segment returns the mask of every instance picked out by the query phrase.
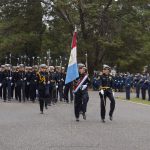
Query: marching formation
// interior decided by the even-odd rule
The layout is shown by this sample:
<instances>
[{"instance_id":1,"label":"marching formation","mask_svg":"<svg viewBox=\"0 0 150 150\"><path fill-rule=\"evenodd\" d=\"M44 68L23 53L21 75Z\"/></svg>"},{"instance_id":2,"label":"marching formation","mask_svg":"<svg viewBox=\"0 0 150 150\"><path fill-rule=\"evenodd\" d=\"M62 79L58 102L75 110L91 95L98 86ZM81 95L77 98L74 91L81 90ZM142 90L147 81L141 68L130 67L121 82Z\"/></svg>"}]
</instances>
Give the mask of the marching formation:
<instances>
[{"instance_id":1,"label":"marching formation","mask_svg":"<svg viewBox=\"0 0 150 150\"><path fill-rule=\"evenodd\" d=\"M74 110L76 121L79 121L81 114L85 121L86 117L87 105L89 100L88 87L90 83L90 78L89 80L87 69L84 64L78 64L79 77L72 82L65 84L66 73L64 67L56 66L57 67L51 66L47 66L46 64L42 64L38 67L39 66L28 67L30 66L25 66L21 64L15 67L8 64L4 64L6 65L1 65L0 70L0 96L6 103L6 101L10 102L15 99L19 102L23 102L30 101L34 103L38 98L39 101L41 114L43 114L44 108L48 110L48 106L55 105L59 101L63 101L67 103L74 101ZM105 121L105 109L106 97L110 98L111 103L110 112L110 120L112 120L112 117L115 106L115 102L112 89L113 87L113 79L110 74L110 69L108 66L104 66L102 75L99 76L99 84L101 104L101 118L104 123Z\"/></svg>"},{"instance_id":2,"label":"marching formation","mask_svg":"<svg viewBox=\"0 0 150 150\"><path fill-rule=\"evenodd\" d=\"M4 102L13 100L15 98L18 102L22 102L29 101L35 102L35 100L43 94L41 90L42 89L47 90L44 94L48 97L47 102L48 106L49 105L57 103L58 99L58 95L59 95L59 99L61 102L63 98L68 102L67 92L69 87L71 90L71 84L66 86L65 91L65 96L63 90L64 86L65 74L65 69L64 67L56 66L54 69L54 66L49 66L49 67L44 64L41 64L38 68L38 66L29 67L22 64L18 65L19 66L14 67L9 64L4 64L6 65L1 65L0 70L0 96L4 101ZM45 87L42 86L45 85Z\"/></svg>"},{"instance_id":3,"label":"marching formation","mask_svg":"<svg viewBox=\"0 0 150 150\"><path fill-rule=\"evenodd\" d=\"M129 100L130 100L130 94L131 92L135 92L136 94L136 98L142 98L144 100L146 99L150 101L150 77L149 73L147 73L139 74L141 73L131 74L129 72L127 73L120 73L113 75L112 73L113 80L114 80L113 84L113 88L115 92L126 92L126 99ZM93 89L95 90L99 90L99 85L98 74L94 74L93 81ZM145 96L149 95L148 96L148 97Z\"/></svg>"}]
</instances>

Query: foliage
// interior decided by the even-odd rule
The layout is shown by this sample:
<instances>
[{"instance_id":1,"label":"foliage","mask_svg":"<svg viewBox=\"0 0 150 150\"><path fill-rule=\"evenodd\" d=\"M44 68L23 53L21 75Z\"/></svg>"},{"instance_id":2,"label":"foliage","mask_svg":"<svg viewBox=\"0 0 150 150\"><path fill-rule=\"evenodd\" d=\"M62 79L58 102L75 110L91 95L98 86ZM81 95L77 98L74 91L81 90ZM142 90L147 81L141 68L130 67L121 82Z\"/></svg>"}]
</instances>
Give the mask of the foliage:
<instances>
[{"instance_id":1,"label":"foliage","mask_svg":"<svg viewBox=\"0 0 150 150\"><path fill-rule=\"evenodd\" d=\"M116 1L112 0L43 0L1 0L0 36L0 53L3 54L6 52L13 51L14 55L26 54L30 56L36 55L45 56L48 49L50 49L53 60L57 59L61 56L64 58L69 57L71 46L71 40L75 25L77 26L78 32L78 61L85 63L85 53L88 52L88 59L89 71L91 72L95 69L100 69L102 65L106 63L112 66L116 66L118 71L127 71L138 72L143 70L143 66L150 64L150 43L149 45L150 37L150 23L149 19L150 13L149 9L150 5L147 0L134 0L130 1L126 0L120 0Z\"/></svg>"}]
</instances>

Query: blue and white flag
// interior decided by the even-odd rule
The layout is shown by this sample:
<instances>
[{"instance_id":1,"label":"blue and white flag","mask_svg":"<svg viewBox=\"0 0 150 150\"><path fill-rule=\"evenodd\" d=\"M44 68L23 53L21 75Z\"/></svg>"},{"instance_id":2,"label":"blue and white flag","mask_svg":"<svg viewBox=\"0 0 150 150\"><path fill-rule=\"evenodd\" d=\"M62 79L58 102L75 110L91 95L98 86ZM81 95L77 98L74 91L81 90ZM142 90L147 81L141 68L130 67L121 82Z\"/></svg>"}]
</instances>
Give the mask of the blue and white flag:
<instances>
[{"instance_id":1,"label":"blue and white flag","mask_svg":"<svg viewBox=\"0 0 150 150\"><path fill-rule=\"evenodd\" d=\"M78 67L77 62L77 33L76 28L73 36L72 44L72 48L71 52L68 66L67 71L65 82L65 84L66 84L73 81L74 80L79 77Z\"/></svg>"}]
</instances>

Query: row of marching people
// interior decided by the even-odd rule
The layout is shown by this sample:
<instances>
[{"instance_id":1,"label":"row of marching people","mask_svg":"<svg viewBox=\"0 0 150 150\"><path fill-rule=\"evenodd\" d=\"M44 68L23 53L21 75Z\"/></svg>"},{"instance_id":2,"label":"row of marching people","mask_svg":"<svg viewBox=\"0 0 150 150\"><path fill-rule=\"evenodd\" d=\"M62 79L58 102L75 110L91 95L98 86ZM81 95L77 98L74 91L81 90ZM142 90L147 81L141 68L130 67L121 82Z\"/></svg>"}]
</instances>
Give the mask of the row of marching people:
<instances>
[{"instance_id":1,"label":"row of marching people","mask_svg":"<svg viewBox=\"0 0 150 150\"><path fill-rule=\"evenodd\" d=\"M41 80L45 86L46 85L45 89L47 89L45 91L47 95L47 101L48 105L54 104L57 103L58 99L61 101L65 100L68 104L69 102L69 98L67 97L70 97L70 101L73 101L73 96L72 92L73 86L72 88L72 83L67 84L66 86L64 85L65 75L65 68L63 67L58 66L54 67L55 66L49 66L49 67L44 64L42 64L39 66L27 67L22 64L18 66L12 66L9 64L4 64L6 65L1 65L0 70L0 98L4 100L4 102L8 101L9 102L15 99L19 102L31 101L34 102L39 97L39 93L41 86ZM44 77L39 74L43 74L43 67L44 69ZM70 96L68 96L69 90L70 92Z\"/></svg>"},{"instance_id":2,"label":"row of marching people","mask_svg":"<svg viewBox=\"0 0 150 150\"><path fill-rule=\"evenodd\" d=\"M90 81L88 75L87 68L82 64L78 64L79 76L76 80L65 85L65 81L66 75L64 67L56 66L58 67L50 66L45 65L47 64L42 64L38 67L35 66L31 67L26 67L22 64L16 67L12 67L9 63L1 66L0 71L0 95L4 101L4 102L13 100L14 98L20 102L30 101L34 102L38 98L40 106L40 111L42 115L44 111L44 108L47 109L48 105L55 104L59 101L64 101L69 104L69 97L71 103L74 99L74 110L76 121L78 122L80 118L80 115L82 115L83 119L86 120L87 114L86 115L87 110L87 106L89 99L88 88ZM113 94L113 82L114 82L113 78L110 74L110 67L106 65L103 66L103 70L102 74L98 77L99 83L100 106L102 122L105 122L106 106L106 98L108 97L110 101L110 108L109 117L112 121L113 114L115 107L115 100ZM68 95L70 92L70 96Z\"/></svg>"}]
</instances>

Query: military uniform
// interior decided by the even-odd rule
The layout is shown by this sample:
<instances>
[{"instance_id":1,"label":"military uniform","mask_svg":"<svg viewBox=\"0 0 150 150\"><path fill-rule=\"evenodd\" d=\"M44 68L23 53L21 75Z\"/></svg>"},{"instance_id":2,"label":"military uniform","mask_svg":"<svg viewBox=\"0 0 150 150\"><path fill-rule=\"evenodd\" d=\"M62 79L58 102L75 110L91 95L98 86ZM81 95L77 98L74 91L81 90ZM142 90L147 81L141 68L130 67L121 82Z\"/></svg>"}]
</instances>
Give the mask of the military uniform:
<instances>
[{"instance_id":1,"label":"military uniform","mask_svg":"<svg viewBox=\"0 0 150 150\"><path fill-rule=\"evenodd\" d=\"M16 85L15 86L16 94L15 92L16 95L15 96L17 100L19 100L20 103L22 101L22 97L24 102L25 102L25 83L26 79L25 75L25 71L21 70L17 71L19 72L16 72L14 76L16 77L14 77L15 79L14 78Z\"/></svg>"},{"instance_id":2,"label":"military uniform","mask_svg":"<svg viewBox=\"0 0 150 150\"><path fill-rule=\"evenodd\" d=\"M40 107L41 114L43 114L44 106L45 105L46 110L47 108L47 101L50 95L49 94L48 76L48 72L47 74L46 70L45 71L41 71L37 73L38 88L39 99ZM43 69L46 69L46 66L47 65L43 64L39 67Z\"/></svg>"},{"instance_id":3,"label":"military uniform","mask_svg":"<svg viewBox=\"0 0 150 150\"><path fill-rule=\"evenodd\" d=\"M72 103L73 99L73 83L71 81L69 84L68 82L65 86L64 91L64 99L68 104L69 102L69 98L68 97L69 91L70 93L70 100Z\"/></svg>"},{"instance_id":4,"label":"military uniform","mask_svg":"<svg viewBox=\"0 0 150 150\"><path fill-rule=\"evenodd\" d=\"M57 77L56 76L56 72L54 72L54 67L52 66L50 66L49 80L50 82L49 92L50 92L49 104L50 106L52 102L54 105L57 101L57 94L56 83Z\"/></svg>"},{"instance_id":5,"label":"military uniform","mask_svg":"<svg viewBox=\"0 0 150 150\"><path fill-rule=\"evenodd\" d=\"M103 73L103 74L99 76L100 84L100 91L99 93L101 101L101 118L103 122L105 122L106 106L106 98L108 97L111 103L110 104L110 109L109 116L111 121L112 119L113 114L115 107L115 99L114 99L112 87L113 87L113 77L109 74L107 74ZM105 66L104 64L103 69L110 69L110 67L106 65Z\"/></svg>"},{"instance_id":6,"label":"military uniform","mask_svg":"<svg viewBox=\"0 0 150 150\"><path fill-rule=\"evenodd\" d=\"M0 98L2 98L2 87L3 75L3 66L1 66L0 71Z\"/></svg>"},{"instance_id":7,"label":"military uniform","mask_svg":"<svg viewBox=\"0 0 150 150\"><path fill-rule=\"evenodd\" d=\"M89 100L88 89L88 77L83 83L79 89L74 93L75 95L74 105L74 109L75 113L76 121L79 121L80 113L83 115L83 119L86 119L86 114L85 114L87 110L87 104ZM85 70L84 72L80 71L80 69L83 69L84 67L84 65L82 64L78 64L79 70L79 77L74 81L74 87L76 88L81 81L83 80L86 75Z\"/></svg>"},{"instance_id":8,"label":"military uniform","mask_svg":"<svg viewBox=\"0 0 150 150\"><path fill-rule=\"evenodd\" d=\"M126 98L128 100L130 100L130 95L132 83L132 79L130 75L128 75L125 80L125 84Z\"/></svg>"},{"instance_id":9,"label":"military uniform","mask_svg":"<svg viewBox=\"0 0 150 150\"><path fill-rule=\"evenodd\" d=\"M142 80L141 88L141 92L142 98L144 101L146 98L146 91L148 88L148 84L149 84L147 79L145 75Z\"/></svg>"},{"instance_id":10,"label":"military uniform","mask_svg":"<svg viewBox=\"0 0 150 150\"><path fill-rule=\"evenodd\" d=\"M35 102L36 97L37 83L37 74L35 70L34 70L31 72L30 83L29 96L31 101L34 102Z\"/></svg>"},{"instance_id":11,"label":"military uniform","mask_svg":"<svg viewBox=\"0 0 150 150\"><path fill-rule=\"evenodd\" d=\"M58 87L57 92L57 94L58 92L57 97L58 100L58 93L59 95L59 99L61 102L64 96L63 95L64 78L64 74L62 73L60 68L59 68L56 73L57 83Z\"/></svg>"}]
</instances>

